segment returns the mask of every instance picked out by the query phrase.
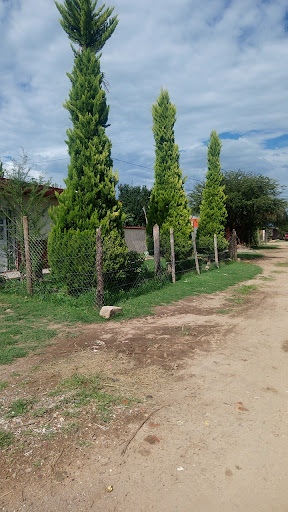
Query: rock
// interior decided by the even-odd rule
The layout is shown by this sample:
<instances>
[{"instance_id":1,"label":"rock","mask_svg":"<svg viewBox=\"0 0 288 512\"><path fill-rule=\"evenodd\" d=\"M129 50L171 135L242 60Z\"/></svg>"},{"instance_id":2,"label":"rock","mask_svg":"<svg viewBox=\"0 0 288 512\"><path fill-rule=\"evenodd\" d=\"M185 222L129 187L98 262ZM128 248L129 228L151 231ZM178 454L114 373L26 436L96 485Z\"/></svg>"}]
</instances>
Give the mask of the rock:
<instances>
[{"instance_id":1,"label":"rock","mask_svg":"<svg viewBox=\"0 0 288 512\"><path fill-rule=\"evenodd\" d=\"M160 442L159 438L155 435L149 435L143 440L145 441L149 443L149 444L153 444L158 443Z\"/></svg>"},{"instance_id":2,"label":"rock","mask_svg":"<svg viewBox=\"0 0 288 512\"><path fill-rule=\"evenodd\" d=\"M9 309L6 309L5 312L9 313L13 313L13 310Z\"/></svg>"},{"instance_id":3,"label":"rock","mask_svg":"<svg viewBox=\"0 0 288 512\"><path fill-rule=\"evenodd\" d=\"M111 318L114 314L122 312L122 308L121 307L111 306L103 306L100 311L100 316L107 319Z\"/></svg>"}]
</instances>

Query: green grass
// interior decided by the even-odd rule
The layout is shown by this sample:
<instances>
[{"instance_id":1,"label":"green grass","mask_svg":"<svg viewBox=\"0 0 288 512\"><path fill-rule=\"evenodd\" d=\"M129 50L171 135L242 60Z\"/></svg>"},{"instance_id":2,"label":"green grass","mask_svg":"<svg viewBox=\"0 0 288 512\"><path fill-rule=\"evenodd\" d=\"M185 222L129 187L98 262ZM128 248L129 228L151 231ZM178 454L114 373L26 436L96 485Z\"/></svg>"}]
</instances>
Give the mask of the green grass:
<instances>
[{"instance_id":1,"label":"green grass","mask_svg":"<svg viewBox=\"0 0 288 512\"><path fill-rule=\"evenodd\" d=\"M260 259L265 257L265 255L260 253L244 252L238 252L237 255L238 258L242 260L253 260Z\"/></svg>"},{"instance_id":2,"label":"green grass","mask_svg":"<svg viewBox=\"0 0 288 512\"><path fill-rule=\"evenodd\" d=\"M94 406L96 406L97 412L103 421L109 421L110 416L111 407L121 401L121 397L108 394L103 389L103 381L98 374L90 376L75 373L70 377L62 380L59 384L50 394L50 396L56 396L63 395L62 402L63 406L69 405L70 406L79 407L87 405L93 402ZM132 402L128 400L127 403Z\"/></svg>"},{"instance_id":3,"label":"green grass","mask_svg":"<svg viewBox=\"0 0 288 512\"><path fill-rule=\"evenodd\" d=\"M281 267L288 267L288 262L280 262L276 263L276 266Z\"/></svg>"},{"instance_id":4,"label":"green grass","mask_svg":"<svg viewBox=\"0 0 288 512\"><path fill-rule=\"evenodd\" d=\"M153 314L153 307L161 305L170 304L188 296L195 296L203 294L209 294L224 290L231 286L253 278L263 270L260 267L249 263L239 262L234 262L221 265L219 269L212 270L199 275L192 273L186 273L174 284L170 283L164 288L138 297L120 301L116 305L123 307L123 314L115 317L115 321L125 318L125 319L139 317Z\"/></svg>"},{"instance_id":5,"label":"green grass","mask_svg":"<svg viewBox=\"0 0 288 512\"><path fill-rule=\"evenodd\" d=\"M0 364L8 364L17 358L26 356L33 350L39 350L59 333L59 329L49 329L49 322L70 327L76 323L84 323L107 322L99 316L99 311L90 304L86 306L79 304L45 302L36 296L24 298L8 292L2 289L0 293L0 314L1 318L0 339ZM220 268L211 270L198 275L193 271L178 275L176 283L172 284L166 276L161 282L155 278L143 284L138 288L128 293L122 292L115 301L114 305L123 307L123 314L116 316L115 320L134 318L153 314L153 308L160 305L169 304L186 297L204 294L209 294L224 290L238 283L251 279L261 272L261 267L241 262L221 264ZM11 309L13 313L6 313L5 309Z\"/></svg>"},{"instance_id":6,"label":"green grass","mask_svg":"<svg viewBox=\"0 0 288 512\"><path fill-rule=\"evenodd\" d=\"M244 295L248 295L253 291L257 290L259 288L255 285L242 285L237 289L237 293Z\"/></svg>"},{"instance_id":7,"label":"green grass","mask_svg":"<svg viewBox=\"0 0 288 512\"><path fill-rule=\"evenodd\" d=\"M12 444L13 444L14 438L14 434L11 432L4 430L0 430L0 448L4 449L8 447Z\"/></svg>"},{"instance_id":8,"label":"green grass","mask_svg":"<svg viewBox=\"0 0 288 512\"><path fill-rule=\"evenodd\" d=\"M13 401L8 408L7 417L11 418L25 415L30 409L32 404L34 400L32 399L20 399Z\"/></svg>"},{"instance_id":9,"label":"green grass","mask_svg":"<svg viewBox=\"0 0 288 512\"><path fill-rule=\"evenodd\" d=\"M279 245L269 244L261 244L258 246L252 246L251 248L254 250L275 250L279 249Z\"/></svg>"},{"instance_id":10,"label":"green grass","mask_svg":"<svg viewBox=\"0 0 288 512\"><path fill-rule=\"evenodd\" d=\"M0 391L6 389L8 385L8 383L4 381L0 381Z\"/></svg>"}]
</instances>

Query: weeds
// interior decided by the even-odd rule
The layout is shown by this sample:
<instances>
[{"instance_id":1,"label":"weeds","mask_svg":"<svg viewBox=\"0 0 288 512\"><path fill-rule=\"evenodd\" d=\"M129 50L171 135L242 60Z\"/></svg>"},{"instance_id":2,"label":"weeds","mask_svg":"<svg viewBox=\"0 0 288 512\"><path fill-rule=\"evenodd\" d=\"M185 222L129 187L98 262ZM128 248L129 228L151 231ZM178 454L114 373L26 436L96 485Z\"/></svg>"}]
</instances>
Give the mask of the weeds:
<instances>
[{"instance_id":1,"label":"weeds","mask_svg":"<svg viewBox=\"0 0 288 512\"><path fill-rule=\"evenodd\" d=\"M0 448L4 449L8 447L13 444L14 440L14 434L11 432L3 430L0 430Z\"/></svg>"},{"instance_id":2,"label":"weeds","mask_svg":"<svg viewBox=\"0 0 288 512\"><path fill-rule=\"evenodd\" d=\"M29 411L34 400L32 399L20 399L13 401L10 405L7 413L7 417L11 418L24 415Z\"/></svg>"},{"instance_id":3,"label":"weeds","mask_svg":"<svg viewBox=\"0 0 288 512\"><path fill-rule=\"evenodd\" d=\"M75 373L70 377L61 381L54 391L50 393L50 396L55 396L64 395L61 401L62 406L65 405L71 405L75 407L79 407L87 405L91 402L96 406L97 412L101 416L104 421L109 419L111 407L120 401L120 397L113 396L103 391L103 385L102 380L99 375L87 376ZM69 415L72 416L72 414L69 410Z\"/></svg>"},{"instance_id":4,"label":"weeds","mask_svg":"<svg viewBox=\"0 0 288 512\"><path fill-rule=\"evenodd\" d=\"M0 391L6 389L8 387L8 383L4 381L0 381Z\"/></svg>"}]
</instances>

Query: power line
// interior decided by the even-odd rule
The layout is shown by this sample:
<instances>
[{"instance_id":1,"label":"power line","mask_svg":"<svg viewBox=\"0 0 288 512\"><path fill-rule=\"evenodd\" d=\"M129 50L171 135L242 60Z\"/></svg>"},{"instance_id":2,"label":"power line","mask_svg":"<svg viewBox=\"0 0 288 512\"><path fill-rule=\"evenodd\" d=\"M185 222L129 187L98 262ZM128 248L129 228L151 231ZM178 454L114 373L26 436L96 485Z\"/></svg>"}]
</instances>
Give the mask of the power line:
<instances>
[{"instance_id":1,"label":"power line","mask_svg":"<svg viewBox=\"0 0 288 512\"><path fill-rule=\"evenodd\" d=\"M113 157L112 160L118 161L124 163L135 166L141 168L149 170L154 171L154 169L149 167L138 164L134 162L127 161L117 158ZM69 160L69 156L64 158L52 159L44 160L36 162L33 162L33 164L39 164L52 162L59 161L64 161ZM189 180L196 181L201 181L194 178L188 178ZM0 159L1 160L2 160L1 156Z\"/></svg>"},{"instance_id":2,"label":"power line","mask_svg":"<svg viewBox=\"0 0 288 512\"><path fill-rule=\"evenodd\" d=\"M112 157L112 161L113 160L125 163L145 169L154 171L154 169L143 165L132 162L126 161L118 158ZM51 159L34 162L32 163L35 164L39 164L52 162L59 161L69 160L69 157L64 157L66 158Z\"/></svg>"}]
</instances>

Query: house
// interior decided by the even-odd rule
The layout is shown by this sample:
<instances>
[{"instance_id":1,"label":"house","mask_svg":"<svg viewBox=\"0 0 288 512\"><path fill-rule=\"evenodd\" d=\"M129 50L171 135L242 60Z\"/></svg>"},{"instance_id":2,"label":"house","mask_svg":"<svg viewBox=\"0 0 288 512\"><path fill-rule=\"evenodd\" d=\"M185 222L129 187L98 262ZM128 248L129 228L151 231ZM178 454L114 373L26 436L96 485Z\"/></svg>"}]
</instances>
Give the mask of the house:
<instances>
[{"instance_id":1,"label":"house","mask_svg":"<svg viewBox=\"0 0 288 512\"><path fill-rule=\"evenodd\" d=\"M5 178L0 178L0 272L4 272L11 270L18 269L21 258L18 248L18 243L13 234L13 226L9 220L9 216L7 210L9 211L9 205L3 203L3 198L1 203L1 190L9 180ZM48 235L51 229L51 220L48 211L51 206L57 206L58 202L56 196L56 192L60 194L63 192L63 189L56 187L49 187L43 197L47 200L43 205L43 214L40 220L41 227L40 234L44 253L46 250ZM26 189L23 195L24 202L28 201L30 189ZM43 190L43 186L41 184L38 189ZM7 213L5 216L5 210Z\"/></svg>"}]
</instances>

